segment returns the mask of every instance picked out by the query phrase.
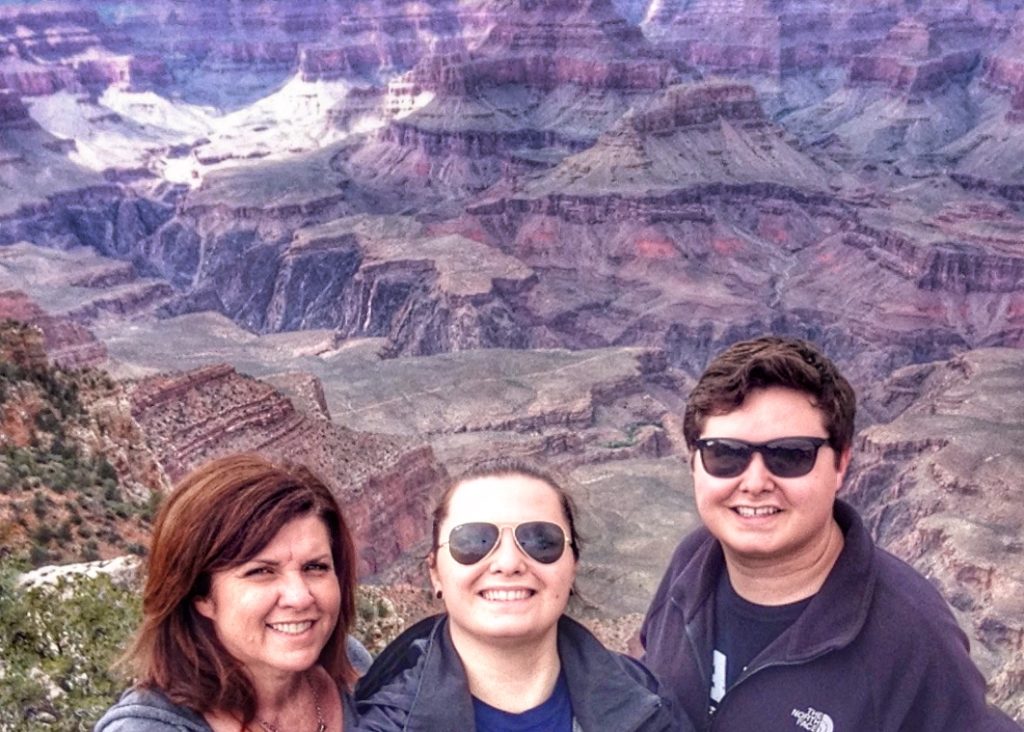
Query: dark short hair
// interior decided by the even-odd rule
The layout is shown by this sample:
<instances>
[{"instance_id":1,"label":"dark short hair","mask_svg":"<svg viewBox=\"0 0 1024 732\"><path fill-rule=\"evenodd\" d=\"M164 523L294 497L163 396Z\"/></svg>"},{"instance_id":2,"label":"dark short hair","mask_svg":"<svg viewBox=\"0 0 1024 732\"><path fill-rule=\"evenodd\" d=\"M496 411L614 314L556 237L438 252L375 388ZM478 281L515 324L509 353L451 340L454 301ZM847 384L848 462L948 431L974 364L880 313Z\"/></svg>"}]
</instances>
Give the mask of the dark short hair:
<instances>
[{"instance_id":1,"label":"dark short hair","mask_svg":"<svg viewBox=\"0 0 1024 732\"><path fill-rule=\"evenodd\" d=\"M692 453L709 417L726 414L740 407L752 391L769 387L784 387L808 394L817 408L823 413L829 444L835 452L837 463L841 454L852 444L856 407L856 397L852 387L835 365L812 344L800 339L770 336L735 343L712 360L689 395L684 416L683 433L688 447Z\"/></svg>"},{"instance_id":2,"label":"dark short hair","mask_svg":"<svg viewBox=\"0 0 1024 732\"><path fill-rule=\"evenodd\" d=\"M438 549L440 542L440 526L447 517L452 496L457 488L464 483L481 478L521 476L532 478L548 485L556 495L569 529L570 546L575 560L579 560L581 540L576 527L574 502L569 494L552 474L528 462L512 459L496 459L477 463L449 480L432 514L432 543L431 554Z\"/></svg>"},{"instance_id":3,"label":"dark short hair","mask_svg":"<svg viewBox=\"0 0 1024 732\"><path fill-rule=\"evenodd\" d=\"M264 549L287 522L314 514L327 525L341 598L338 623L320 654L319 662L333 678L351 685L357 676L346 654L346 636L355 616L355 553L352 539L334 495L321 480L303 466L276 465L255 454L238 454L210 461L182 479L159 510L154 529L143 596L143 621L125 660L135 667L138 685L159 688L174 702L202 712L218 709L238 714L247 725L255 719L256 697L249 676L218 640L212 622L197 611L194 601L209 594L213 573L246 563Z\"/></svg>"}]
</instances>

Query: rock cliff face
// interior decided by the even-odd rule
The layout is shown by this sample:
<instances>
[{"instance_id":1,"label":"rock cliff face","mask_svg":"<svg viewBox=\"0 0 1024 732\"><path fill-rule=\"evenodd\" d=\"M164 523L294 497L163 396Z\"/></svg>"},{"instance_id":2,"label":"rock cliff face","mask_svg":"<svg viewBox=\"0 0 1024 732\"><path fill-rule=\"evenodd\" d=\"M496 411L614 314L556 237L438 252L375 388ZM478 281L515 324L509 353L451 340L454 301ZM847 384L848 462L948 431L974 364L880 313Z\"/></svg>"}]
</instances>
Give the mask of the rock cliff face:
<instances>
[{"instance_id":1,"label":"rock cliff face","mask_svg":"<svg viewBox=\"0 0 1024 732\"><path fill-rule=\"evenodd\" d=\"M694 84L673 86L645 107L627 115L590 148L567 159L548 174L524 186L525 192L534 196L600 198L620 200L628 196L640 200L676 193L677 202L684 205L687 200L698 203L715 197L714 189L754 187L763 195L771 196L773 189L793 188L796 192L782 194L787 197L816 196L822 201L821 192L828 189L832 171L792 146L781 129L766 119L753 88L738 83L704 82ZM694 190L707 187L707 195Z\"/></svg>"},{"instance_id":2,"label":"rock cliff face","mask_svg":"<svg viewBox=\"0 0 1024 732\"><path fill-rule=\"evenodd\" d=\"M1019 719L1024 713L1024 698L1019 681L1024 673L1024 566L1017 476L1024 461L1020 416L1024 411L1019 385L1024 377L1024 358L1019 350L978 350L949 361L915 367L899 372L877 390L900 397L889 404L898 415L890 423L867 428L858 438L856 465L848 485L848 495L861 510L881 544L926 574L952 603L964 625L972 630L973 653L989 680L994 701Z\"/></svg>"},{"instance_id":3,"label":"rock cliff face","mask_svg":"<svg viewBox=\"0 0 1024 732\"><path fill-rule=\"evenodd\" d=\"M107 359L106 347L85 327L64 317L55 317L48 314L23 292L15 291L0 291L0 320L15 320L38 328L42 336L40 344L44 360L48 357L59 367L70 369L101 366Z\"/></svg>"},{"instance_id":4,"label":"rock cliff face","mask_svg":"<svg viewBox=\"0 0 1024 732\"><path fill-rule=\"evenodd\" d=\"M980 53L976 47L962 48L943 48L935 29L918 20L906 19L892 28L884 42L867 54L854 57L850 65L849 80L851 85L878 83L884 84L895 92L908 94L920 101L946 84L958 80L967 80L978 65ZM981 29L976 27L972 31L980 35Z\"/></svg>"},{"instance_id":5,"label":"rock cliff face","mask_svg":"<svg viewBox=\"0 0 1024 732\"><path fill-rule=\"evenodd\" d=\"M62 89L81 90L103 88L112 84L129 86L159 83L168 80L167 71L160 58L145 55L137 56L117 52L116 47L124 43L100 18L99 14L91 7L76 7L70 4L49 4L44 6L10 7L0 8L0 40L8 51L0 62L0 88L7 88L20 95L31 96L50 95Z\"/></svg>"},{"instance_id":6,"label":"rock cliff face","mask_svg":"<svg viewBox=\"0 0 1024 732\"><path fill-rule=\"evenodd\" d=\"M495 1L481 3L465 21L488 29L476 43L461 53L428 55L391 87L430 101L385 127L375 139L353 153L347 170L358 178L362 168L373 168L373 185L431 186L432 192L473 193L489 187L505 174L526 172L538 164L582 148L638 99L665 86L680 75L674 65L654 53L638 30L625 22L608 0L566 0L544 3Z\"/></svg>"},{"instance_id":7,"label":"rock cliff face","mask_svg":"<svg viewBox=\"0 0 1024 732\"><path fill-rule=\"evenodd\" d=\"M668 52L679 55L688 63L709 73L731 73L776 76L833 65L877 42L900 17L896 2L859 3L855 6L799 2L740 2L656 0L650 4L642 25L645 34Z\"/></svg>"},{"instance_id":8,"label":"rock cliff face","mask_svg":"<svg viewBox=\"0 0 1024 732\"><path fill-rule=\"evenodd\" d=\"M429 522L426 515L445 475L429 448L417 441L350 431L326 420L297 411L290 401L266 383L240 375L228 365L217 365L177 375L151 377L138 382L132 390L132 411L148 442L172 481L208 459L231 452L253 450L281 460L295 460L311 467L336 489L359 546L361 573L370 574L380 571L424 539Z\"/></svg>"}]
</instances>

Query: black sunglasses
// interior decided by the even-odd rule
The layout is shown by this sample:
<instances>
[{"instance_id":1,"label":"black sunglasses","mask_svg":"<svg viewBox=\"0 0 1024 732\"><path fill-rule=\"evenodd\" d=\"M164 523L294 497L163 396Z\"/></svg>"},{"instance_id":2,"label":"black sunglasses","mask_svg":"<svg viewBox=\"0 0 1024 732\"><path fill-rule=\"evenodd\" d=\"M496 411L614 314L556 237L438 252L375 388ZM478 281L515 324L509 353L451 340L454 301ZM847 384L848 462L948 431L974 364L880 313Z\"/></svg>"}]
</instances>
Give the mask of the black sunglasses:
<instances>
[{"instance_id":1,"label":"black sunglasses","mask_svg":"<svg viewBox=\"0 0 1024 732\"><path fill-rule=\"evenodd\" d=\"M500 525L484 522L475 522L458 525L452 528L447 541L439 544L439 548L447 544L452 558L461 564L471 565L481 561L495 551L504 528L510 528L516 545L525 554L540 563L549 564L556 562L563 555L565 546L571 542L561 527L555 523L543 521L531 521L514 525L510 524Z\"/></svg>"},{"instance_id":2,"label":"black sunglasses","mask_svg":"<svg viewBox=\"0 0 1024 732\"><path fill-rule=\"evenodd\" d=\"M696 441L704 469L709 475L719 478L730 478L738 476L744 472L752 460L754 453L760 453L768 471L780 478L793 478L805 475L813 469L820 447L828 442L827 437L782 437L759 444L733 438L703 438Z\"/></svg>"}]
</instances>

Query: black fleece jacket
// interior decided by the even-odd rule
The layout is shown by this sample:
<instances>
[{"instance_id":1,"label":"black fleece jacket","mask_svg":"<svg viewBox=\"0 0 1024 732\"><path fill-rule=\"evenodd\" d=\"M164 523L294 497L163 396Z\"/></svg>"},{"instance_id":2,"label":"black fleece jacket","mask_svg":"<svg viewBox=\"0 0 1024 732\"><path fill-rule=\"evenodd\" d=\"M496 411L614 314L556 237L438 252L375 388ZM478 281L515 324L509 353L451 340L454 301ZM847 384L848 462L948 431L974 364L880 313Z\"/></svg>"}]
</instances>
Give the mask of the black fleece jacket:
<instances>
[{"instance_id":1,"label":"black fleece jacket","mask_svg":"<svg viewBox=\"0 0 1024 732\"><path fill-rule=\"evenodd\" d=\"M678 547L640 630L645 662L675 694L688 714L705 731L837 732L1020 732L1020 727L1002 713L986 704L984 679L969 657L968 641L939 592L910 566L875 546L854 508L838 500L833 512L845 536L845 546L825 582L796 622L756 657L726 693L713 717L708 717L713 643L714 589L725 564L720 544L703 527L687 536Z\"/></svg>"}]
</instances>

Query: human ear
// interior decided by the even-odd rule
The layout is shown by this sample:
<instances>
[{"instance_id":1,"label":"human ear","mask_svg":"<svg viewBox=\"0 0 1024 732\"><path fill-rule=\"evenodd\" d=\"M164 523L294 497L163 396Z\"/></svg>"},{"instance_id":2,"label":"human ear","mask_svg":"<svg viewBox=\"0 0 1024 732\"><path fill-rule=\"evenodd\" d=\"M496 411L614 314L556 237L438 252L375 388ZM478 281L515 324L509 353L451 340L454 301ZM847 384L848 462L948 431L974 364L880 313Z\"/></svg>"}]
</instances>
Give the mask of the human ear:
<instances>
[{"instance_id":1,"label":"human ear","mask_svg":"<svg viewBox=\"0 0 1024 732\"><path fill-rule=\"evenodd\" d=\"M213 620L215 613L215 605L213 601L208 595L204 597L198 597L194 599L193 604L199 614L207 618Z\"/></svg>"},{"instance_id":2,"label":"human ear","mask_svg":"<svg viewBox=\"0 0 1024 732\"><path fill-rule=\"evenodd\" d=\"M431 551L427 556L426 561L432 590L435 594L441 590L441 582L437 568L437 556L436 551Z\"/></svg>"},{"instance_id":3,"label":"human ear","mask_svg":"<svg viewBox=\"0 0 1024 732\"><path fill-rule=\"evenodd\" d=\"M840 490L852 458L852 448L848 445L839 456L838 463L836 470L837 474L836 489L836 493Z\"/></svg>"}]
</instances>

